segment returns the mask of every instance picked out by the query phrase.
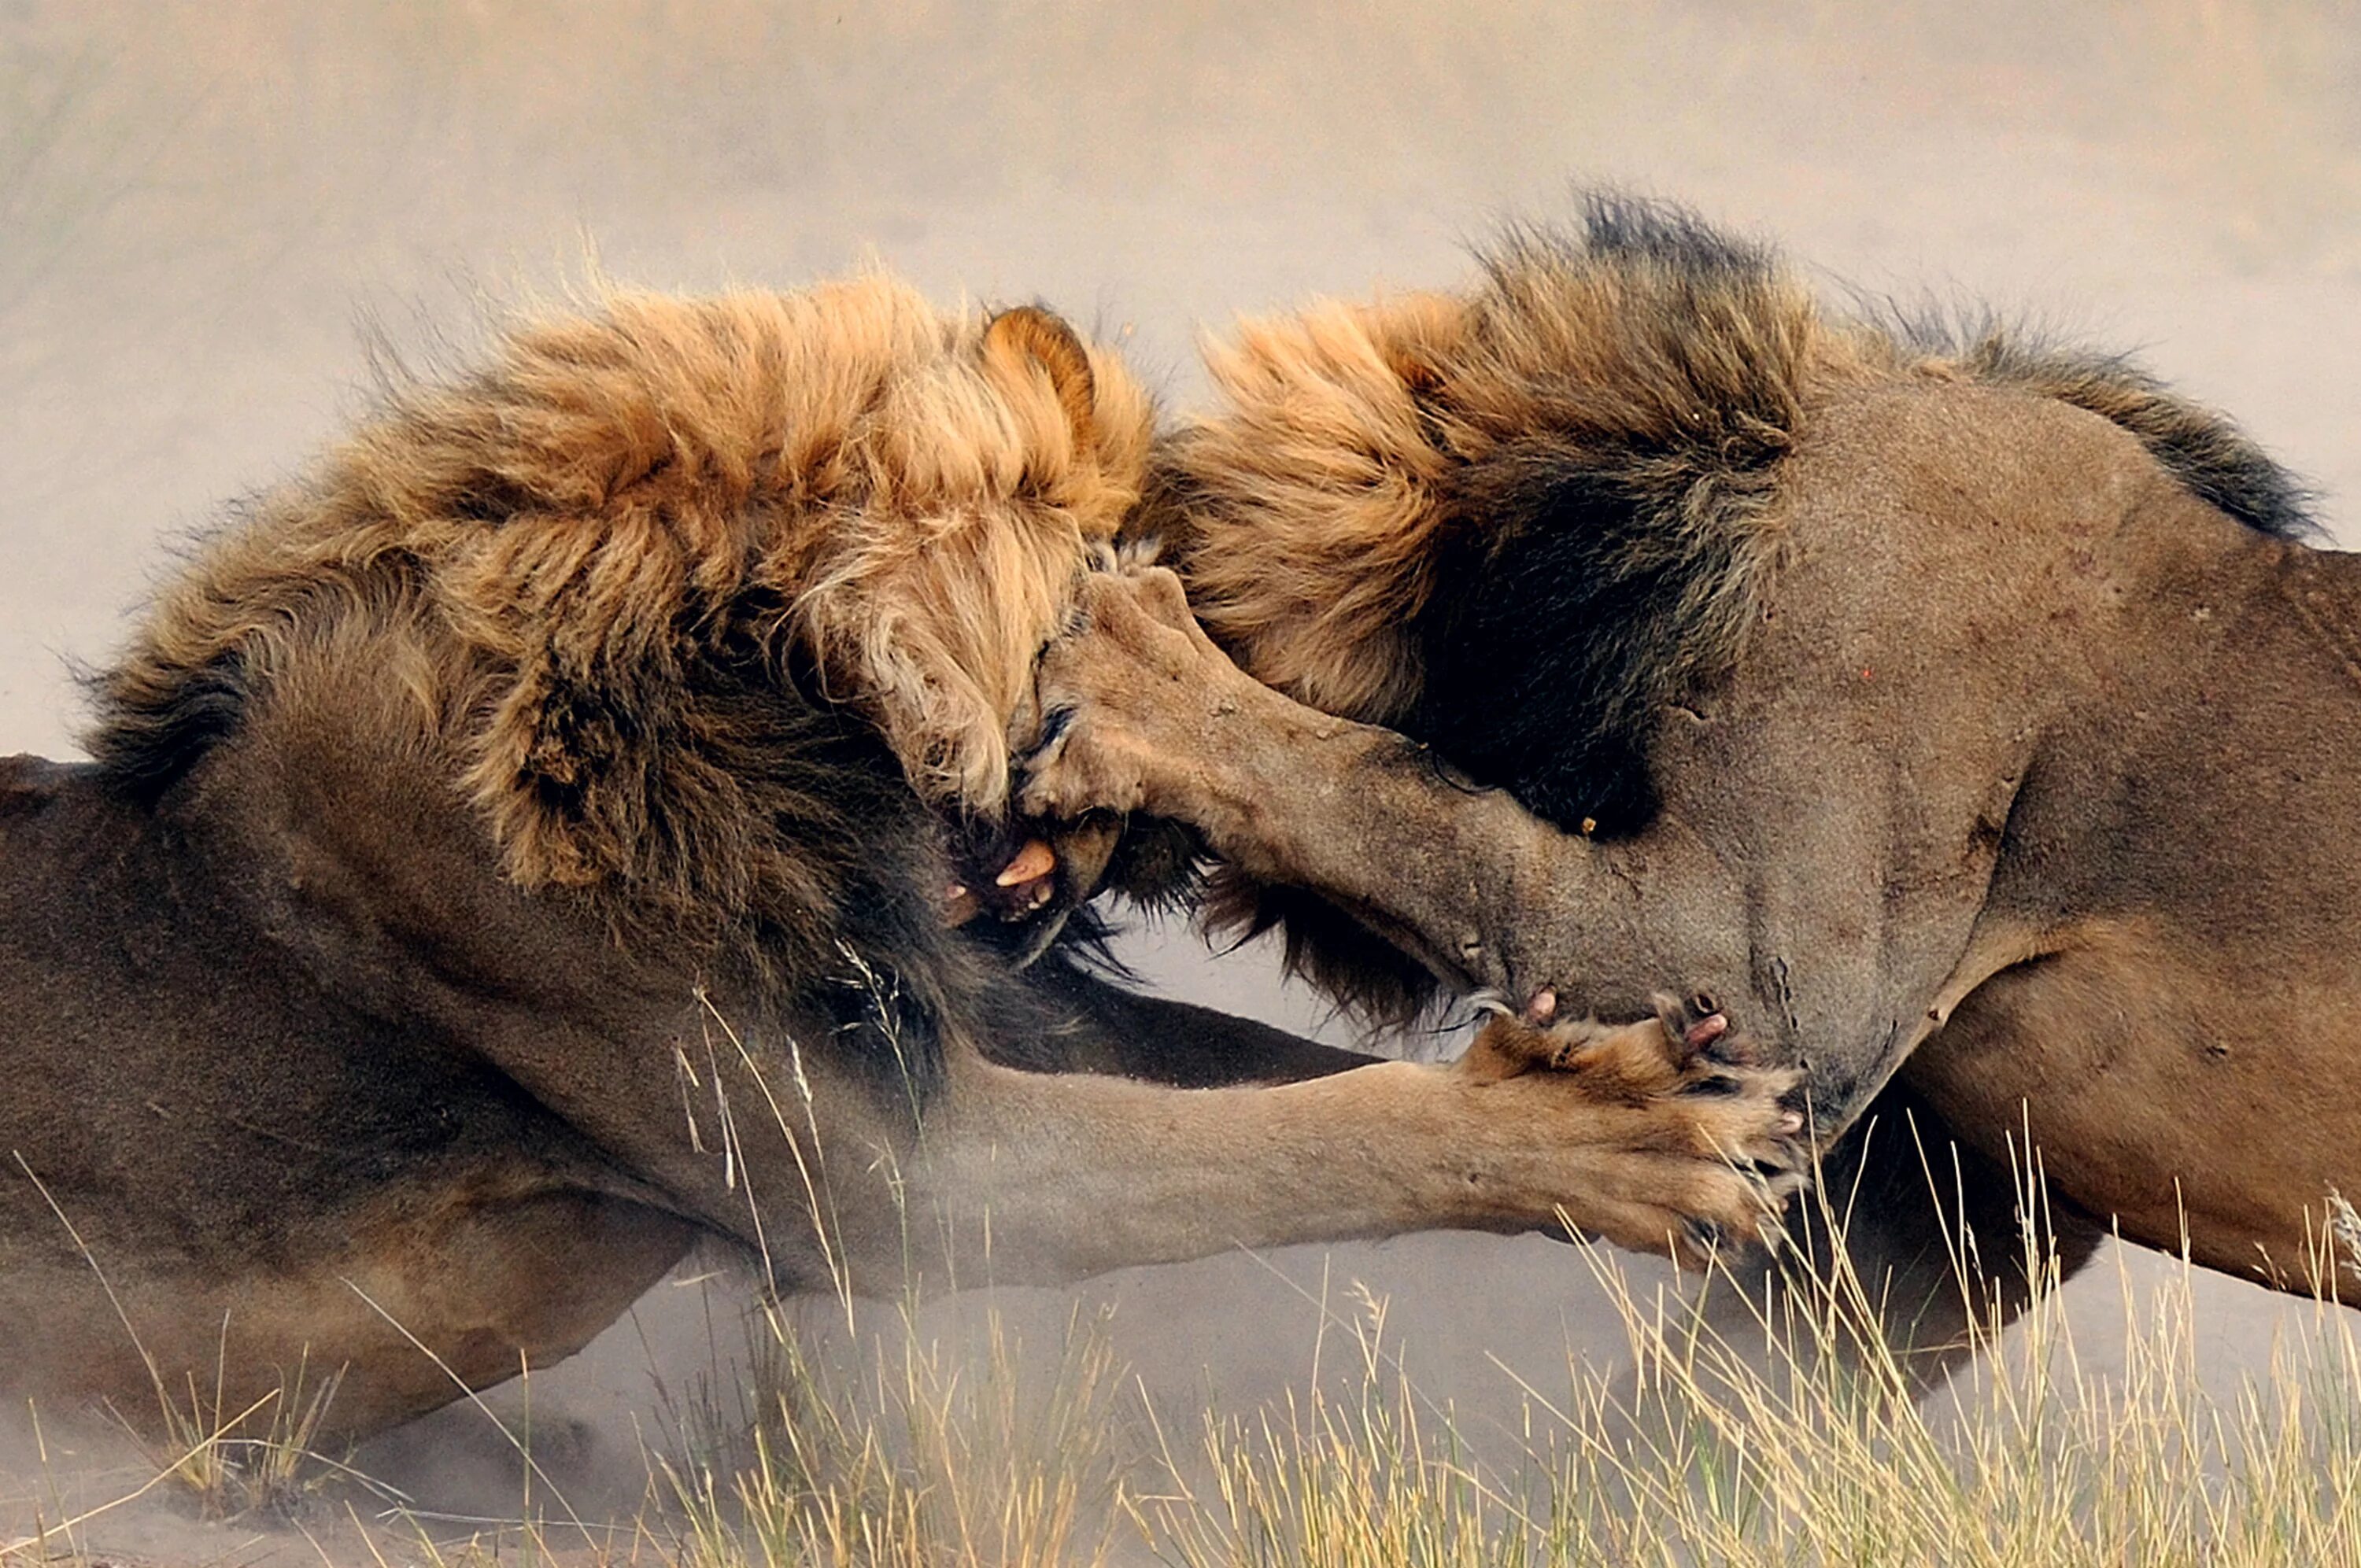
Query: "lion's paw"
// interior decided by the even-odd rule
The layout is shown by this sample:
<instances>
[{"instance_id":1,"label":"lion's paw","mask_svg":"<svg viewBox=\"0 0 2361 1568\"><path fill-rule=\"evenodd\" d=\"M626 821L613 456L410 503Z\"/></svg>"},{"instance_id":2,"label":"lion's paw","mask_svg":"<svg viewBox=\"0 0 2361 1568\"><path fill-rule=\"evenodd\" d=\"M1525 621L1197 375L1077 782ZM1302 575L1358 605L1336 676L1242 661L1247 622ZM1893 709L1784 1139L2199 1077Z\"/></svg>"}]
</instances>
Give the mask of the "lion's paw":
<instances>
[{"instance_id":1,"label":"lion's paw","mask_svg":"<svg viewBox=\"0 0 2361 1568\"><path fill-rule=\"evenodd\" d=\"M1802 1115L1791 1102L1800 1087L1800 1072L1764 1064L1763 1052L1736 1032L1709 997L1657 997L1657 1017L1629 1025L1552 1020L1553 1000L1544 992L1521 1014L1498 1015L1480 1031L1460 1065L1480 1083L1536 1077L1564 1088L1568 1134L1598 1139L1594 1174L1565 1211L1575 1226L1638 1250L1668 1251L1689 1262L1704 1262L1726 1241L1757 1240L1802 1183L1807 1161Z\"/></svg>"},{"instance_id":2,"label":"lion's paw","mask_svg":"<svg viewBox=\"0 0 2361 1568\"><path fill-rule=\"evenodd\" d=\"M1236 697L1223 695L1251 684L1195 623L1178 576L1166 568L1089 573L1078 587L1070 629L1043 650L1035 670L1034 734L1014 738L1021 763L1016 799L1021 812L1040 818L1071 818L1093 811L1167 811L1183 804L1193 762L1207 751L1206 721L1236 709Z\"/></svg>"}]
</instances>

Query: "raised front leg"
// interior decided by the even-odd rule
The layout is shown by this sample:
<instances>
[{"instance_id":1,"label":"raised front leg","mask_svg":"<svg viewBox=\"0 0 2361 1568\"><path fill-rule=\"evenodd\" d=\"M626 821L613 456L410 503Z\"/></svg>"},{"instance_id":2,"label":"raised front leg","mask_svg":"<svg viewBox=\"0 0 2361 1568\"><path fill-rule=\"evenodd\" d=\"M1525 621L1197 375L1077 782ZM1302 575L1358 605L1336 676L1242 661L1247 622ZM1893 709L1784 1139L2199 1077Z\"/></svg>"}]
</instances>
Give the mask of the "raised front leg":
<instances>
[{"instance_id":1,"label":"raised front leg","mask_svg":"<svg viewBox=\"0 0 2361 1568\"><path fill-rule=\"evenodd\" d=\"M1622 1026L1501 1019L1486 1027L1465 1058L1447 1066L1388 1061L1279 1088L1176 1090L1114 1079L1016 1072L972 1058L955 1063L940 1108L928 1114L918 1146L902 1157L913 1237L932 1219L961 1279L1050 1283L1130 1265L1199 1256L1224 1250L1455 1228L1510 1232L1573 1228L1624 1245L1697 1260L1723 1240L1751 1241L1796 1185L1802 1118L1784 1102L1797 1075L1755 1066L1728 1036L1652 1021Z\"/></svg>"},{"instance_id":2,"label":"raised front leg","mask_svg":"<svg viewBox=\"0 0 2361 1568\"><path fill-rule=\"evenodd\" d=\"M1505 792L1473 786L1427 749L1398 733L1323 714L1251 679L1204 636L1169 571L1093 576L1082 587L1075 630L1044 653L1037 685L1044 721L1021 798L1034 813L1144 812L1188 822L1251 877L1320 893L1458 988L1494 988L1520 1004L1548 989L1582 1012L1631 1017L1668 983L1719 996L1736 1025L1808 1072L1817 1138L1839 1134L1979 972L1971 939L2034 732L2003 709L1944 687L1937 663L1866 683L1831 639L1777 626L1760 673L1743 665L1710 700L1665 713L1648 760L1660 806L1642 830L1609 842L1559 829Z\"/></svg>"},{"instance_id":3,"label":"raised front leg","mask_svg":"<svg viewBox=\"0 0 2361 1568\"><path fill-rule=\"evenodd\" d=\"M1016 1019L994 1032L990 1055L1004 1065L1037 1071L1095 1073L1192 1089L1295 1082L1367 1066L1381 1058L1310 1040L1248 1018L1122 987L1054 958L1035 966L1026 976L1032 1027Z\"/></svg>"},{"instance_id":4,"label":"raised front leg","mask_svg":"<svg viewBox=\"0 0 2361 1568\"><path fill-rule=\"evenodd\" d=\"M1438 755L1399 734L1312 709L1250 678L1213 644L1191 616L1178 577L1160 569L1092 576L1082 588L1077 630L1047 651L1038 678L1043 739L1029 761L1023 806L1046 817L1135 811L1186 821L1202 831L1217 852L1256 878L1320 891L1459 988L1494 988L1521 1003L1541 988L1590 974L1609 953L1619 972L1654 977L1631 996L1593 998L1616 1010L1638 1011L1653 987L1673 980L1722 986L1748 980L1742 912L1745 887L1700 841L1669 820L1634 841L1606 846L1559 830L1500 791L1477 789L1453 776Z\"/></svg>"},{"instance_id":5,"label":"raised front leg","mask_svg":"<svg viewBox=\"0 0 2361 1568\"><path fill-rule=\"evenodd\" d=\"M1750 1239L1793 1187L1803 1157L1793 1071L1756 1067L1717 1025L1678 1016L1625 1026L1497 1021L1462 1060L1445 1066L1386 1060L1293 1082L1190 1089L1084 1071L1032 1071L985 1058L965 1036L949 1040L940 1080L906 1094L765 1025L741 1034L703 1007L664 1031L671 1049L604 1049L537 1016L509 1062L512 1076L570 1120L606 1111L598 1143L679 1212L756 1251L780 1288L890 1294L986 1283L1058 1284L1111 1269L1225 1251L1453 1228L1513 1232L1569 1226L1631 1247L1696 1256L1719 1238ZM1314 1069L1327 1062L1274 1052L1272 1068Z\"/></svg>"}]
</instances>

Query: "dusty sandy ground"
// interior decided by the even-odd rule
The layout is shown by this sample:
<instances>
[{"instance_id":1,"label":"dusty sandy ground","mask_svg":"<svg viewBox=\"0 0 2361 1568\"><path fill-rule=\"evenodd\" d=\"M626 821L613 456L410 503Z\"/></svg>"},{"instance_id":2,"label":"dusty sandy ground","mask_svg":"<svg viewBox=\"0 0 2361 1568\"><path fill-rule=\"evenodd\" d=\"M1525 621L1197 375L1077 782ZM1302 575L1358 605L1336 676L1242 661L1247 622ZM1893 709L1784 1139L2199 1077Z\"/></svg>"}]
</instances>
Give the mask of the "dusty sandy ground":
<instances>
[{"instance_id":1,"label":"dusty sandy ground","mask_svg":"<svg viewBox=\"0 0 2361 1568\"><path fill-rule=\"evenodd\" d=\"M2228 409L2319 487L2348 542L2361 533L2361 12L2349 5L1814 5L1640 4L1068 6L424 0L174 6L0 0L0 751L72 751L75 662L103 660L178 539L297 465L366 399L364 326L412 354L466 338L479 308L578 278L589 253L615 278L668 288L802 283L878 254L943 298L1042 299L1120 333L1175 403L1197 395L1191 334L1241 309L1455 277L1463 241L1505 214L1551 214L1575 175L1681 196L1854 284L2024 309L2144 356L2187 389ZM1513 1408L1508 1365L1560 1383L1566 1354L1615 1354L1581 1260L1540 1243L1444 1236L1137 1271L1075 1293L1114 1306L1117 1346L1168 1400L1250 1402L1307 1376L1321 1277L1387 1292L1414 1374L1479 1422ZM693 1290L664 1287L588 1355L539 1379L536 1420L586 1423L575 1476L587 1505L632 1490L657 1369L693 1367L709 1352ZM372 1457L454 1511L498 1508L516 1484L473 1414L451 1412ZM1133 943L1159 984L1305 1027L1321 1025L1317 1003L1276 983L1263 954L1216 962L1172 934ZM2295 1310L2249 1286L2211 1276L2199 1292L2209 1376L2256 1365ZM2069 1293L2093 1345L2162 1266L2145 1254L2106 1258ZM0 1528L36 1488L22 1449L1 1450ZM1010 1308L1045 1335L1075 1298L1030 1292Z\"/></svg>"}]
</instances>

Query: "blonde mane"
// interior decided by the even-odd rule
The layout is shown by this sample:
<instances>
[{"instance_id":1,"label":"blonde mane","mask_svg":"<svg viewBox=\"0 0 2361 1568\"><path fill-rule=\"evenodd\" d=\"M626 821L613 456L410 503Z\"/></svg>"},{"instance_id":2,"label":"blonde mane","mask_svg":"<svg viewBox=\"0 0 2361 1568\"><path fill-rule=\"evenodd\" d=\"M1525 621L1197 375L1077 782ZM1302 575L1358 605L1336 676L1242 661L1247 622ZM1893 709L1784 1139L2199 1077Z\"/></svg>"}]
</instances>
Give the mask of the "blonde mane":
<instances>
[{"instance_id":1,"label":"blonde mane","mask_svg":"<svg viewBox=\"0 0 2361 1568\"><path fill-rule=\"evenodd\" d=\"M216 536L159 597L123 658L99 676L92 751L131 787L160 792L260 713L298 699L307 664L369 661L406 694L524 884L624 883L677 903L726 893L743 878L694 861L760 850L772 807L708 754L730 742L726 715L699 695L720 668L755 665L869 721L925 801L974 815L998 812L1008 790L1008 726L1027 694L1034 654L1058 628L1075 579L1137 500L1153 424L1149 402L1122 365L1039 309L943 313L891 277L871 275L796 293L740 292L706 300L609 291L584 313L523 322L502 334L483 368L445 384L401 389L313 469Z\"/></svg>"}]
</instances>

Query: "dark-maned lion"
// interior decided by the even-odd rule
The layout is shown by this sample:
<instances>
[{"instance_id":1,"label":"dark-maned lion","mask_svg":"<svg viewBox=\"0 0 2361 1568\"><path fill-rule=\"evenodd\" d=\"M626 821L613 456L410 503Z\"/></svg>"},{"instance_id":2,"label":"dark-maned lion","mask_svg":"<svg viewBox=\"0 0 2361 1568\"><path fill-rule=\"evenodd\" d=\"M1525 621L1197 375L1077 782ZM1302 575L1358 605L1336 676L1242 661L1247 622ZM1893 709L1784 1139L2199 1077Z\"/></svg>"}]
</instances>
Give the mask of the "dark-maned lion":
<instances>
[{"instance_id":1,"label":"dark-maned lion","mask_svg":"<svg viewBox=\"0 0 2361 1568\"><path fill-rule=\"evenodd\" d=\"M518 329L472 377L397 395L303 478L257 502L171 582L97 690L93 765L0 761L0 1376L10 1392L141 1409L196 1379L234 1412L280 1385L342 1376L323 1434L360 1434L577 1348L704 1235L737 1245L782 1288L1050 1280L1227 1248L1447 1225L1520 1229L1572 1220L1642 1246L1755 1220L1768 1174L1793 1157L1787 1074L1736 1064L1708 1017L1618 1030L1503 1023L1464 1065L1378 1064L1098 979L1069 916L1111 853L1104 833L1038 841L1005 810L1009 730L1077 581L1138 499L1151 413L1122 366L1038 309L947 318L891 280L873 278L798 295L609 298L591 314Z\"/></svg>"},{"instance_id":2,"label":"dark-maned lion","mask_svg":"<svg viewBox=\"0 0 2361 1568\"><path fill-rule=\"evenodd\" d=\"M2301 489L2230 425L2117 360L1828 313L1766 254L1663 208L1599 200L1581 234L1512 233L1470 290L1247 323L1210 357L1224 405L1173 441L1148 518L1210 642L1168 573L1099 578L1085 592L1091 630L1059 646L1042 671L1053 736L1023 797L1032 810L1136 809L1195 824L1230 866L1219 901L1235 919L1284 922L1299 966L1378 1012L1417 1006L1441 979L1617 1017L1669 981L1703 988L1740 1026L1806 1066L1822 1146L1871 1190L1850 1203L1866 1279L1909 1339L1939 1345L1961 1326L1954 1257L2021 1258L2004 1158L2030 1135L2054 1190L2070 1267L2112 1215L2128 1236L2301 1289L2318 1280L2328 1190L2361 1190L2361 885L2345 862L2361 839L2361 562L2309 546ZM1922 1158L1966 1200L1975 1248L1938 1229ZM1856 1127L1882 1105L1887 1115L1866 1169ZM1943 1134L1968 1146L1955 1179Z\"/></svg>"}]
</instances>

